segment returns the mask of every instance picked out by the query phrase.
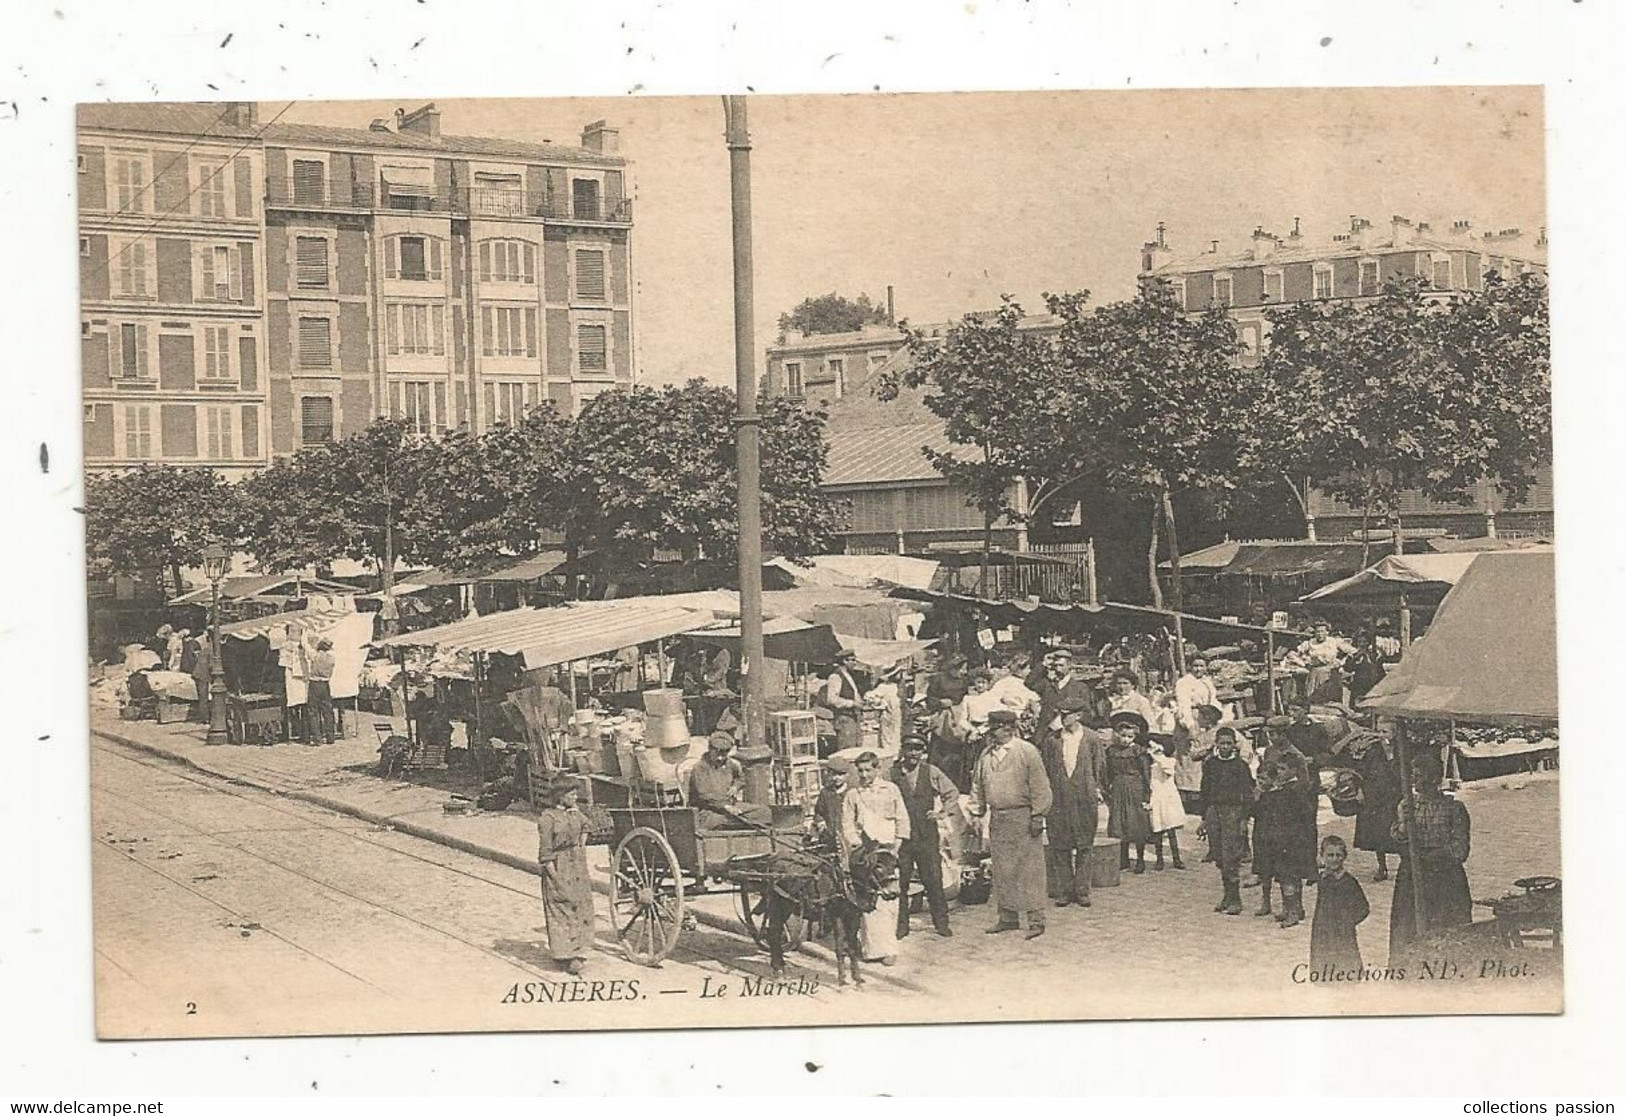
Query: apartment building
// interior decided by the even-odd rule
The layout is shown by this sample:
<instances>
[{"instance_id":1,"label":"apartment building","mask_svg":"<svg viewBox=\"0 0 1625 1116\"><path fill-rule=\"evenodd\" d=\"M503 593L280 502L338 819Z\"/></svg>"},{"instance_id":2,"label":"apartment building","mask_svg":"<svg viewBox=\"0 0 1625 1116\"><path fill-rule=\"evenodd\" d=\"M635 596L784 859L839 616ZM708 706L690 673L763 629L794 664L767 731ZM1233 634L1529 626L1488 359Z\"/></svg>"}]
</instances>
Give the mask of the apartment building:
<instances>
[{"instance_id":1,"label":"apartment building","mask_svg":"<svg viewBox=\"0 0 1625 1116\"><path fill-rule=\"evenodd\" d=\"M82 109L77 157L79 190L83 433L87 468L118 468L156 461L212 466L230 477L266 464L269 451L261 190L264 159L248 105L151 105L136 115L100 105Z\"/></svg>"},{"instance_id":2,"label":"apartment building","mask_svg":"<svg viewBox=\"0 0 1625 1116\"><path fill-rule=\"evenodd\" d=\"M134 236L145 245L115 258L114 289L151 291L113 300L157 311L165 327L134 333L133 375L104 385L97 380L95 243L86 259L86 466L120 468L142 460L214 465L236 474L307 446L354 434L382 414L399 417L427 436L458 426L481 432L545 402L572 414L599 392L633 382L631 207L618 132L601 120L584 128L579 148L443 134L434 104L359 129L259 121L255 105L89 105L81 110L81 211L84 230ZM223 212L233 234L224 290L253 322L237 324L255 340L254 361L235 349L231 369L256 436L223 441L213 379L224 377L219 334L198 323L198 374L186 381L175 341L166 361L153 337L186 323L174 302L183 216ZM156 395L159 407L198 406L198 453L177 433L185 424L178 411L120 417L143 376L159 391L201 393L208 403ZM234 154L224 203L197 182L221 148ZM146 287L119 287L119 268L131 257L151 262L158 273ZM197 283L222 283L213 259L195 264ZM148 182L152 201L140 213L121 204ZM100 390L112 408L106 435L91 425L102 416ZM112 354L128 352L107 341L106 366L122 371ZM124 163L107 164L105 152L123 153ZM175 175L189 173L194 185L177 186Z\"/></svg>"},{"instance_id":3,"label":"apartment building","mask_svg":"<svg viewBox=\"0 0 1625 1116\"><path fill-rule=\"evenodd\" d=\"M1211 240L1202 252L1177 254L1168 246L1164 227L1141 249L1140 282L1159 279L1170 283L1177 301L1192 314L1223 306L1237 324L1245 362L1259 362L1268 342L1268 308L1298 301L1374 299L1391 279L1422 277L1442 299L1481 289L1489 272L1506 278L1548 272L1545 229L1532 236L1515 227L1479 233L1468 220L1460 220L1440 229L1396 215L1382 226L1352 215L1347 231L1318 242L1304 236L1298 221L1285 237L1256 228L1245 246L1227 251ZM1551 468L1538 469L1536 484L1521 503L1511 504L1489 482L1478 486L1470 506L1432 501L1416 492L1403 494L1398 510L1406 534L1433 535L1551 536L1553 527ZM1364 528L1360 511L1317 491L1310 496L1309 538L1331 540L1349 537Z\"/></svg>"}]
</instances>

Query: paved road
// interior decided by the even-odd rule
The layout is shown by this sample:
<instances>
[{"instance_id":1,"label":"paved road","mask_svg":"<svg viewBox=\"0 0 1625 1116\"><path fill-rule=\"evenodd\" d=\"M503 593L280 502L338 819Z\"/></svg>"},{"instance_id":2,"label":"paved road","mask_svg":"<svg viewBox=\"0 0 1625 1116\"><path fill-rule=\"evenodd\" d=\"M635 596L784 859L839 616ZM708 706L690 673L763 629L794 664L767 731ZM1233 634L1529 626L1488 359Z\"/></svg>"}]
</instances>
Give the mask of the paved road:
<instances>
[{"instance_id":1,"label":"paved road","mask_svg":"<svg viewBox=\"0 0 1625 1116\"><path fill-rule=\"evenodd\" d=\"M263 1032L592 1026L612 1010L615 1023L628 1024L623 1004L505 1005L501 1001L515 985L565 981L547 956L537 879L527 873L257 790L244 788L97 738L92 763L98 1019L102 1035L207 1035ZM765 973L765 961L746 940L700 928L685 932L677 953L657 971L621 959L607 932L607 905L600 897L600 944L585 976L593 981L637 981L645 1005L657 1000L666 1011L697 996L706 979Z\"/></svg>"}]
</instances>

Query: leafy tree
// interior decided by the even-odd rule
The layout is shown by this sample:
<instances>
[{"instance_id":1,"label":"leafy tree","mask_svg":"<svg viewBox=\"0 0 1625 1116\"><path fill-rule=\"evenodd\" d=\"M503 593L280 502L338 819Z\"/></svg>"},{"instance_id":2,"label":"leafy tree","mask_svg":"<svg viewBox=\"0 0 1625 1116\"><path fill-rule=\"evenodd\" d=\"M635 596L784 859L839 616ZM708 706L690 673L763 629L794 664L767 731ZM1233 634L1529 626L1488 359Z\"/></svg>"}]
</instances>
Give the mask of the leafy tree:
<instances>
[{"instance_id":1,"label":"leafy tree","mask_svg":"<svg viewBox=\"0 0 1625 1116\"><path fill-rule=\"evenodd\" d=\"M1269 349L1258 370L1237 379L1248 417L1242 458L1251 471L1284 477L1306 516L1310 489L1316 488L1393 525L1400 547L1399 502L1404 492L1417 489L1435 500L1469 504L1477 483L1492 478L1515 499L1532 483L1534 465L1550 458L1549 319L1544 288L1530 276L1508 285L1492 275L1483 290L1443 300L1421 280L1393 281L1371 302L1300 303L1272 311Z\"/></svg>"},{"instance_id":2,"label":"leafy tree","mask_svg":"<svg viewBox=\"0 0 1625 1116\"><path fill-rule=\"evenodd\" d=\"M911 360L903 371L886 376L877 385L877 396L892 400L905 387L922 389L925 407L942 419L948 440L973 452L920 449L940 474L969 491L984 520L982 584L986 585L993 524L998 518L1017 514L1008 495L1019 481L1027 482L1031 495L1027 514L1034 514L1051 496L1084 471L1088 447L1074 436L1070 419L1078 403L1051 341L1020 327L1024 316L1020 306L1007 295L994 315L967 315L938 340L902 324ZM1079 307L1087 295L1074 296Z\"/></svg>"},{"instance_id":3,"label":"leafy tree","mask_svg":"<svg viewBox=\"0 0 1625 1116\"><path fill-rule=\"evenodd\" d=\"M1162 604L1156 573L1159 522L1167 531L1175 610L1182 606L1179 536L1174 496L1191 491L1223 492L1236 486L1239 416L1233 369L1240 349L1234 325L1222 309L1215 308L1194 317L1183 312L1167 283L1147 283L1134 299L1099 307L1087 314L1077 296L1052 296L1050 310L1062 320L1057 346L1069 398L1067 413L1071 437L1089 449L1088 457L1110 487L1124 495L1144 497L1150 504L1152 529L1147 561L1152 602Z\"/></svg>"},{"instance_id":4,"label":"leafy tree","mask_svg":"<svg viewBox=\"0 0 1625 1116\"><path fill-rule=\"evenodd\" d=\"M452 431L426 449L421 499L414 504L421 521L417 553L424 561L463 570L499 556L536 553L544 530L563 527L567 517L572 468L572 421L559 415L550 405L534 409L517 424L496 425L478 438L465 430Z\"/></svg>"},{"instance_id":5,"label":"leafy tree","mask_svg":"<svg viewBox=\"0 0 1625 1116\"><path fill-rule=\"evenodd\" d=\"M85 498L87 564L90 574L100 576L168 573L174 592L182 590L181 567L201 565L203 548L212 543L230 544L236 532L233 489L211 470L160 465L139 467L128 472L87 476Z\"/></svg>"},{"instance_id":6,"label":"leafy tree","mask_svg":"<svg viewBox=\"0 0 1625 1116\"><path fill-rule=\"evenodd\" d=\"M568 487L567 533L574 543L643 561L658 549L677 550L688 561L733 558L737 539L737 475L733 392L692 379L686 385L607 392L597 397L576 420L571 445L571 481ZM770 401L761 414L763 548L794 557L826 547L836 525L836 506L818 490L824 465L823 416L781 401Z\"/></svg>"},{"instance_id":7,"label":"leafy tree","mask_svg":"<svg viewBox=\"0 0 1625 1116\"><path fill-rule=\"evenodd\" d=\"M781 314L778 322L779 340L781 344L791 331L806 335L839 333L857 331L870 324L886 324L888 320L886 307L872 302L866 293L862 293L854 300L832 292L824 295L806 298L791 311Z\"/></svg>"},{"instance_id":8,"label":"leafy tree","mask_svg":"<svg viewBox=\"0 0 1625 1116\"><path fill-rule=\"evenodd\" d=\"M377 565L386 597L392 596L395 559L420 560L433 533L424 482L437 454L432 442L411 433L405 421L382 417L361 432L331 443L308 447L244 482L246 547L264 565L275 570L328 562L340 555Z\"/></svg>"}]
</instances>

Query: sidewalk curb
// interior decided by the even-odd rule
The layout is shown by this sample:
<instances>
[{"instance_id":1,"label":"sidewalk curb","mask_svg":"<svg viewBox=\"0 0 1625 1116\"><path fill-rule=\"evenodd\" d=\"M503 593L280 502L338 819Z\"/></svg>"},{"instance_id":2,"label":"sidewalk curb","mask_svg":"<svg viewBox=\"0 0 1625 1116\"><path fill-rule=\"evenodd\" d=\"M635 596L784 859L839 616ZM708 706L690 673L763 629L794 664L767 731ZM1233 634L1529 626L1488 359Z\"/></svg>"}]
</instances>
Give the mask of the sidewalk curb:
<instances>
[{"instance_id":1,"label":"sidewalk curb","mask_svg":"<svg viewBox=\"0 0 1625 1116\"><path fill-rule=\"evenodd\" d=\"M417 823L383 814L311 791L279 787L242 776L215 770L182 753L104 728L91 725L90 733L153 756L179 763L209 776L311 805L438 844L540 877L540 865L535 861L451 835ZM741 920L716 915L689 906L687 912L701 925L750 940L749 930ZM795 950L834 965L833 951L815 943L803 942ZM867 979L881 979L908 990L917 990L913 984L877 971L875 965L865 965ZM610 895L609 883L595 873L592 882L595 892Z\"/></svg>"}]
</instances>

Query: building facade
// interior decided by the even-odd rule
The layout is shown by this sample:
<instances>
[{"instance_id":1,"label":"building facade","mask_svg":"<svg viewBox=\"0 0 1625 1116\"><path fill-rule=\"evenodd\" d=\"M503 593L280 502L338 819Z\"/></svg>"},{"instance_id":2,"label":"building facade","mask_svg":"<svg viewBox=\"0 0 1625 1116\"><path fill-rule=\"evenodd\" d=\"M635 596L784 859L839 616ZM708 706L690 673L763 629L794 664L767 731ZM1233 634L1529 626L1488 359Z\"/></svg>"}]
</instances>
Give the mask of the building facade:
<instances>
[{"instance_id":1,"label":"building facade","mask_svg":"<svg viewBox=\"0 0 1625 1116\"><path fill-rule=\"evenodd\" d=\"M1548 267L1545 230L1532 237L1515 228L1477 234L1469 221L1455 221L1447 231L1394 215L1384 227L1354 216L1347 231L1320 243L1306 239L1297 225L1283 237L1256 228L1246 248L1222 252L1218 241L1209 241L1207 252L1179 255L1168 248L1163 230L1141 250L1140 281L1165 280L1184 309L1194 314L1220 305L1236 320L1245 362L1258 363L1268 343L1267 309L1287 302L1374 299L1389 280L1421 276L1440 297L1482 289L1489 272L1510 278L1532 273L1544 279ZM1406 534L1476 536L1549 537L1553 531L1551 467L1541 466L1531 492L1518 504L1509 504L1491 483L1479 485L1469 506L1432 501L1418 493L1405 493L1399 504L1400 519ZM1309 537L1328 540L1350 537L1366 527L1360 511L1316 491L1309 498Z\"/></svg>"},{"instance_id":2,"label":"building facade","mask_svg":"<svg viewBox=\"0 0 1625 1116\"><path fill-rule=\"evenodd\" d=\"M81 118L77 161L79 184L83 433L87 467L119 467L161 461L213 466L229 477L266 463L269 447L262 191L263 159L248 106L208 106L199 127L195 106L151 106L153 111L125 120L98 108Z\"/></svg>"},{"instance_id":3,"label":"building facade","mask_svg":"<svg viewBox=\"0 0 1625 1116\"><path fill-rule=\"evenodd\" d=\"M80 112L80 163L87 468L122 468L144 461L209 465L236 476L279 456L358 432L382 414L400 418L427 436L458 426L481 432L546 402L570 414L604 390L633 383L632 209L617 132L600 120L584 129L580 148L443 134L434 104L363 129L259 122L254 105L86 105ZM192 336L190 366L179 336Z\"/></svg>"}]
</instances>

